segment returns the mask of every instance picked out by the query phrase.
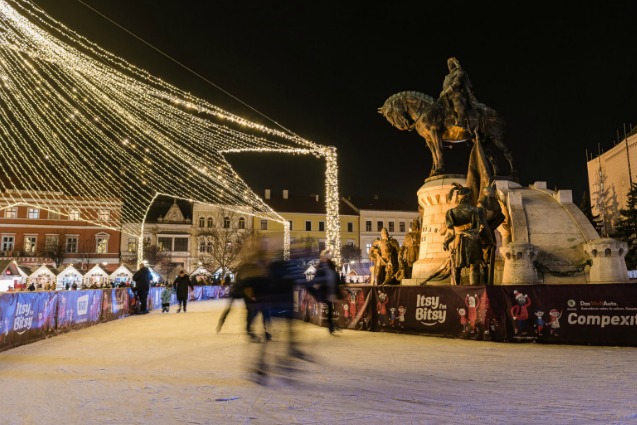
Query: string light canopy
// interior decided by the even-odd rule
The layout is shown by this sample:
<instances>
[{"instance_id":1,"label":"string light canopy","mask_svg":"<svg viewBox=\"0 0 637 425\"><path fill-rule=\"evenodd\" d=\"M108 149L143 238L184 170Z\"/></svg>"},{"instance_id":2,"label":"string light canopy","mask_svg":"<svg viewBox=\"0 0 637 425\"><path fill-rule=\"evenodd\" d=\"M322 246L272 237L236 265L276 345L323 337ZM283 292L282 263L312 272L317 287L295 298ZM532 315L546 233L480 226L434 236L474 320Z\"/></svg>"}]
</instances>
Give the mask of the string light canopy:
<instances>
[{"instance_id":1,"label":"string light canopy","mask_svg":"<svg viewBox=\"0 0 637 425\"><path fill-rule=\"evenodd\" d=\"M28 0L0 0L0 167L0 190L10 206L24 204L66 215L72 210L94 206L95 216L85 216L83 220L142 238L146 214L154 198L160 194L211 204L222 204L228 209L243 213L248 205L254 215L284 224L285 253L289 254L289 229L285 220L254 193L224 158L224 152L274 152L298 155L312 155L326 160L326 245L340 259L340 226L338 208L337 154L335 148L316 144L288 131L282 131L248 121L187 93L110 53L53 19ZM97 215L103 200L120 199L122 207L119 223L105 224Z\"/></svg>"}]
</instances>

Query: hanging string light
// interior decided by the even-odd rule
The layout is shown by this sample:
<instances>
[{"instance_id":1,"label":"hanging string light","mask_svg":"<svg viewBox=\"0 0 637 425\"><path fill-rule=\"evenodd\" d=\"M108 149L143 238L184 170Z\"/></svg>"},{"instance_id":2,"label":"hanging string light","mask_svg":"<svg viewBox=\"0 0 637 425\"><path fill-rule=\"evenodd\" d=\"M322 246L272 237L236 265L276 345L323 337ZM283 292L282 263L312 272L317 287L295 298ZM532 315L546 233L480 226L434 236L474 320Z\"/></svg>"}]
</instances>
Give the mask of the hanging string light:
<instances>
[{"instance_id":1,"label":"hanging string light","mask_svg":"<svg viewBox=\"0 0 637 425\"><path fill-rule=\"evenodd\" d=\"M284 224L286 252L289 252L289 229L285 220L252 191L226 160L223 154L234 152L274 152L323 157L326 161L327 246L339 257L340 245L338 202L337 159L335 148L322 146L293 134L248 121L181 90L113 55L53 19L35 5L26 0L0 0L0 165L5 173L0 179L0 191L10 205L28 205L66 215L73 209L93 207L94 216L83 217L87 222L104 225L97 215L105 200L119 200L121 207L120 222L110 225L141 239L147 211L154 198L160 193L206 203L234 206L237 212L245 213L245 207L250 207L253 215ZM188 164L187 171L174 173L174 162Z\"/></svg>"}]
</instances>

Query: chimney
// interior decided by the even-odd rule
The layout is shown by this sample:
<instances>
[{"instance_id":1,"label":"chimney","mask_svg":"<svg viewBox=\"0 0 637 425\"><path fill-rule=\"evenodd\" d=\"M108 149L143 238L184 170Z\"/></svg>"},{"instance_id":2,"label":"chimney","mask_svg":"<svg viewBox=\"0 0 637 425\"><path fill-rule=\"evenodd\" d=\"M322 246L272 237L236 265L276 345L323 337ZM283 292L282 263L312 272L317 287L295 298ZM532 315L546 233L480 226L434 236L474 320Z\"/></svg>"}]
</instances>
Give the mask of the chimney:
<instances>
[{"instance_id":1,"label":"chimney","mask_svg":"<svg viewBox=\"0 0 637 425\"><path fill-rule=\"evenodd\" d=\"M315 196L316 202L319 202L319 196L317 193Z\"/></svg>"},{"instance_id":2,"label":"chimney","mask_svg":"<svg viewBox=\"0 0 637 425\"><path fill-rule=\"evenodd\" d=\"M270 199L270 189L265 189L265 199L268 200Z\"/></svg>"},{"instance_id":3,"label":"chimney","mask_svg":"<svg viewBox=\"0 0 637 425\"><path fill-rule=\"evenodd\" d=\"M288 199L288 191L289 190L285 189L283 191L283 199Z\"/></svg>"}]
</instances>

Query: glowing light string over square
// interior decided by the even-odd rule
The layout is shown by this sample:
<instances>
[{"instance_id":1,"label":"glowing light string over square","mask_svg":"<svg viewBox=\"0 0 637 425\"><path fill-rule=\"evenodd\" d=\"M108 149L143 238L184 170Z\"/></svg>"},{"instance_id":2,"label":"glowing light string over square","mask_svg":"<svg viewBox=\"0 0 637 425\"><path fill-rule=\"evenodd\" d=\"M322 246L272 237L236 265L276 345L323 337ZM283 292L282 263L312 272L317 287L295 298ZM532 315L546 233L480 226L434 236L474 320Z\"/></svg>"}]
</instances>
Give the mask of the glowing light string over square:
<instances>
[{"instance_id":1,"label":"glowing light string over square","mask_svg":"<svg viewBox=\"0 0 637 425\"><path fill-rule=\"evenodd\" d=\"M286 254L289 248L289 229L287 221L255 194L222 155L229 152L275 152L299 155L313 155L326 160L326 244L340 259L340 233L337 156L335 148L314 143L288 131L281 131L248 121L174 87L101 48L53 19L35 5L25 0L0 0L0 165L3 171L0 176L0 190L11 205L28 205L66 215L73 209L92 207L96 216L82 217L85 221L133 235L141 240L146 214L154 198L160 194L211 204L221 204L227 209L242 213L249 206L255 216L283 223ZM97 217L97 212L105 201L121 205L121 214L106 223ZM185 166L175 170L176 161Z\"/></svg>"}]
</instances>

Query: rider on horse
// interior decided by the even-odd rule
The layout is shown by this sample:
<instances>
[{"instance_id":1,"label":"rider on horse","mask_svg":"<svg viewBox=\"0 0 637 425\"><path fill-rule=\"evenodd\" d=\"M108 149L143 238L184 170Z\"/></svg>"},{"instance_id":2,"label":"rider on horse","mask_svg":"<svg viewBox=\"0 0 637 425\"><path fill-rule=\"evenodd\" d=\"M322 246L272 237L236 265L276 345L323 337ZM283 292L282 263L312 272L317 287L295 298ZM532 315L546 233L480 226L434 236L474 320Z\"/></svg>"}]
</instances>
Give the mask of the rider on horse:
<instances>
[{"instance_id":1,"label":"rider on horse","mask_svg":"<svg viewBox=\"0 0 637 425\"><path fill-rule=\"evenodd\" d=\"M467 113L468 109L472 109L478 102L474 94L470 80L466 72L462 68L458 59L454 57L450 57L447 62L449 71L443 82L443 88L439 98L446 110L454 112L456 118L455 125L469 130L467 123Z\"/></svg>"}]
</instances>

